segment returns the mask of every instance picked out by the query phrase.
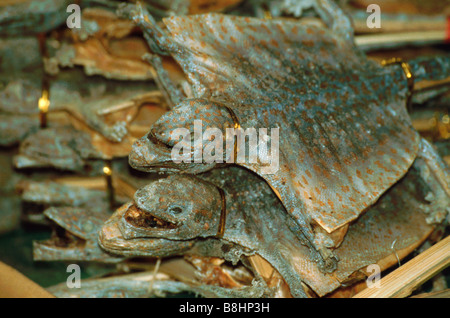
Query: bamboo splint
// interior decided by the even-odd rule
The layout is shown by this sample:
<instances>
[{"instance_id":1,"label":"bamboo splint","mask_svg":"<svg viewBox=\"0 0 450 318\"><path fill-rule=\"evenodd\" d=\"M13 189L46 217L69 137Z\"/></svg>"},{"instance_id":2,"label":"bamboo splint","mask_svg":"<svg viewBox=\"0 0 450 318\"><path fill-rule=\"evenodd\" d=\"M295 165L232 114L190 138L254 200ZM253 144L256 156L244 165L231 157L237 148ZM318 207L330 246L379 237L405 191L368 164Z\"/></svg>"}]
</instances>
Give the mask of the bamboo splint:
<instances>
[{"instance_id":1,"label":"bamboo splint","mask_svg":"<svg viewBox=\"0 0 450 318\"><path fill-rule=\"evenodd\" d=\"M274 269L270 263L268 262L263 258L257 254L248 257L248 259L251 265L266 281L266 282L269 281L273 274L274 270Z\"/></svg>"},{"instance_id":2,"label":"bamboo splint","mask_svg":"<svg viewBox=\"0 0 450 318\"><path fill-rule=\"evenodd\" d=\"M443 269L450 265L450 236L447 237L425 251L402 266L381 279L380 284L381 288L367 288L353 297L355 298L400 298L409 296L414 290Z\"/></svg>"},{"instance_id":3,"label":"bamboo splint","mask_svg":"<svg viewBox=\"0 0 450 318\"><path fill-rule=\"evenodd\" d=\"M427 43L444 43L447 39L447 34L445 29L434 31L435 30L427 31L406 32L392 33L385 33L362 35L355 36L355 43L364 50L366 49L370 49L389 46L396 46L403 45L412 44L420 42Z\"/></svg>"},{"instance_id":4,"label":"bamboo splint","mask_svg":"<svg viewBox=\"0 0 450 318\"><path fill-rule=\"evenodd\" d=\"M107 188L105 177L101 176L96 177L66 177L56 178L54 181L67 185L72 186L84 187L90 189L102 190L106 190ZM112 179L113 185L118 194L126 196L132 199L137 189L136 187L130 184L115 174L113 174Z\"/></svg>"},{"instance_id":5,"label":"bamboo splint","mask_svg":"<svg viewBox=\"0 0 450 318\"><path fill-rule=\"evenodd\" d=\"M4 263L0 262L0 298L52 298L55 297L40 286L16 270L8 265Z\"/></svg>"},{"instance_id":6,"label":"bamboo splint","mask_svg":"<svg viewBox=\"0 0 450 318\"><path fill-rule=\"evenodd\" d=\"M450 298L450 289L445 289L445 290L421 294L410 297L412 298Z\"/></svg>"}]
</instances>

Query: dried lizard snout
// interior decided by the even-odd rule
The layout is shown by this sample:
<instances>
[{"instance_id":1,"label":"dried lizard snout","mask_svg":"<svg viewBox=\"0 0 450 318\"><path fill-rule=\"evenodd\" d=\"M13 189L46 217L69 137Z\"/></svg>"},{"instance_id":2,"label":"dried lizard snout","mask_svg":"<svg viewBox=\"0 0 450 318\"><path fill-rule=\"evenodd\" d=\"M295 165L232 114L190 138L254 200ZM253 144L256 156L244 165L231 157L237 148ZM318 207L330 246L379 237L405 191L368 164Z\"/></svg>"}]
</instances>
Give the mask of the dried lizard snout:
<instances>
[{"instance_id":1,"label":"dried lizard snout","mask_svg":"<svg viewBox=\"0 0 450 318\"><path fill-rule=\"evenodd\" d=\"M131 205L121 219L119 227L125 239L144 238L164 238L174 240L184 240L217 235L222 205L221 195L215 186L188 175L170 175L169 177L157 180L137 190L134 199L135 203Z\"/></svg>"},{"instance_id":2,"label":"dried lizard snout","mask_svg":"<svg viewBox=\"0 0 450 318\"><path fill-rule=\"evenodd\" d=\"M217 103L202 99L191 99L178 104L175 109L163 115L152 127L149 133L134 144L129 160L132 167L144 171L167 171L171 172L182 171L193 173L198 173L212 169L218 161L222 162L226 160L224 148L226 144L227 129L235 126L236 119L230 113L230 109ZM217 147L222 152L216 152Z\"/></svg>"},{"instance_id":3,"label":"dried lizard snout","mask_svg":"<svg viewBox=\"0 0 450 318\"><path fill-rule=\"evenodd\" d=\"M143 171L178 171L180 167L179 167L171 161L171 149L161 143L157 143L151 142L148 136L144 136L136 141L133 145L131 151L129 155L129 163L132 168Z\"/></svg>"},{"instance_id":4,"label":"dried lizard snout","mask_svg":"<svg viewBox=\"0 0 450 318\"><path fill-rule=\"evenodd\" d=\"M127 238L125 234L130 230L132 231L138 227L127 228L122 226L124 220L131 217L135 221L140 213L134 204L130 202L119 208L103 226L99 233L98 242L101 248L110 253L123 256L140 256L161 257L175 255L183 252L189 249L195 244L194 240L175 241L162 238L150 238L146 237L136 238Z\"/></svg>"}]
</instances>

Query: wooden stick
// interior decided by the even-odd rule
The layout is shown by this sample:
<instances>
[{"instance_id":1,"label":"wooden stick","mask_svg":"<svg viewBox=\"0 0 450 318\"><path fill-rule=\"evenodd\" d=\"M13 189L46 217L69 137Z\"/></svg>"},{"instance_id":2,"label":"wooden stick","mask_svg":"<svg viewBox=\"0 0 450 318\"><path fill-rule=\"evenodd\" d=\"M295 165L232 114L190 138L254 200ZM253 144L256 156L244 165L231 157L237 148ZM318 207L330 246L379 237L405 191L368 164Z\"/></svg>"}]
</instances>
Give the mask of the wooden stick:
<instances>
[{"instance_id":1,"label":"wooden stick","mask_svg":"<svg viewBox=\"0 0 450 318\"><path fill-rule=\"evenodd\" d=\"M354 296L354 298L400 298L409 296L414 290L425 282L434 275L450 265L450 236L447 237L425 251L399 268L389 274L380 281L380 288L367 288L361 292Z\"/></svg>"},{"instance_id":2,"label":"wooden stick","mask_svg":"<svg viewBox=\"0 0 450 318\"><path fill-rule=\"evenodd\" d=\"M131 199L135 198L134 197L135 192L137 191L138 187L135 186L130 184L118 176L117 175L113 177L113 183L114 187L118 192L119 193L128 197Z\"/></svg>"},{"instance_id":3,"label":"wooden stick","mask_svg":"<svg viewBox=\"0 0 450 318\"><path fill-rule=\"evenodd\" d=\"M82 187L89 189L97 190L101 190L105 191L108 187L105 177L61 177L53 179L53 181L69 186ZM118 174L112 175L112 184L114 189L117 195L128 197L130 199L134 199L134 194L137 190L139 188L135 186L122 179Z\"/></svg>"},{"instance_id":4,"label":"wooden stick","mask_svg":"<svg viewBox=\"0 0 450 318\"><path fill-rule=\"evenodd\" d=\"M413 32L391 33L385 33L355 36L355 42L358 46L366 48L378 48L382 46L397 46L400 44L402 45L410 43L425 42L443 42L447 39L446 29L441 31L431 31Z\"/></svg>"},{"instance_id":5,"label":"wooden stick","mask_svg":"<svg viewBox=\"0 0 450 318\"><path fill-rule=\"evenodd\" d=\"M382 19L381 28L369 28L367 25L366 13L362 15L358 14L352 14L354 25L354 29L356 33L384 33L405 32L446 30L447 26L447 18L445 14L432 16L417 14L410 14L402 15L404 14L395 15L385 14Z\"/></svg>"},{"instance_id":6,"label":"wooden stick","mask_svg":"<svg viewBox=\"0 0 450 318\"><path fill-rule=\"evenodd\" d=\"M417 295L409 297L411 298L450 298L450 289L445 289L445 290L433 292L428 293L424 293Z\"/></svg>"},{"instance_id":7,"label":"wooden stick","mask_svg":"<svg viewBox=\"0 0 450 318\"><path fill-rule=\"evenodd\" d=\"M444 78L446 79L435 81L431 80L421 81L414 84L414 93L435 88L439 86L450 85L450 77Z\"/></svg>"},{"instance_id":8,"label":"wooden stick","mask_svg":"<svg viewBox=\"0 0 450 318\"><path fill-rule=\"evenodd\" d=\"M270 263L268 262L263 258L257 254L254 255L250 256L249 255L248 259L251 265L266 281L267 282L272 277L274 270L274 269Z\"/></svg>"},{"instance_id":9,"label":"wooden stick","mask_svg":"<svg viewBox=\"0 0 450 318\"><path fill-rule=\"evenodd\" d=\"M160 91L153 91L140 95L131 100L123 102L119 104L113 105L107 108L101 109L96 113L99 115L104 115L115 112L120 111L132 107L139 106L145 103L150 103L161 104L163 96Z\"/></svg>"},{"instance_id":10,"label":"wooden stick","mask_svg":"<svg viewBox=\"0 0 450 318\"><path fill-rule=\"evenodd\" d=\"M105 178L103 177L81 177L75 176L77 177L63 177L55 178L53 181L60 183L65 185L72 186L84 187L90 189L102 190L106 189L106 185Z\"/></svg>"},{"instance_id":11,"label":"wooden stick","mask_svg":"<svg viewBox=\"0 0 450 318\"><path fill-rule=\"evenodd\" d=\"M0 262L0 298L54 298L54 296L48 292L43 288L10 266Z\"/></svg>"}]
</instances>

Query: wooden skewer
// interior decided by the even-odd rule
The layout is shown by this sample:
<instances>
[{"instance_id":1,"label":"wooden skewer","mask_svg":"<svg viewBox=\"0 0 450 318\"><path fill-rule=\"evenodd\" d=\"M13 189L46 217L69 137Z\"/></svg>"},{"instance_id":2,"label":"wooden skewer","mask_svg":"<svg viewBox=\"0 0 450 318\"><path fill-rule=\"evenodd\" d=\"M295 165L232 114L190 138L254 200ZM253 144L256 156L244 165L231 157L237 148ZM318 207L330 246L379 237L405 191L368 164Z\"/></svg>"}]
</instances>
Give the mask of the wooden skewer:
<instances>
[{"instance_id":1,"label":"wooden skewer","mask_svg":"<svg viewBox=\"0 0 450 318\"><path fill-rule=\"evenodd\" d=\"M274 270L274 269L270 263L268 262L263 258L257 254L248 257L248 259L252 267L267 281L272 277Z\"/></svg>"},{"instance_id":2,"label":"wooden skewer","mask_svg":"<svg viewBox=\"0 0 450 318\"><path fill-rule=\"evenodd\" d=\"M82 187L90 189L100 190L104 190L107 188L106 179L103 175L102 177L63 177L52 179L56 182L66 185L71 186ZM113 174L112 179L113 185L118 194L126 196L132 199L137 189L137 187L127 182L121 178L118 174Z\"/></svg>"},{"instance_id":3,"label":"wooden skewer","mask_svg":"<svg viewBox=\"0 0 450 318\"><path fill-rule=\"evenodd\" d=\"M434 81L432 80L426 80L415 83L414 88L415 93L426 90L435 88L439 86L443 86L450 85L450 77L447 77L446 79Z\"/></svg>"},{"instance_id":4,"label":"wooden skewer","mask_svg":"<svg viewBox=\"0 0 450 318\"><path fill-rule=\"evenodd\" d=\"M104 177L82 177L76 176L74 177L62 177L54 178L53 181L58 182L62 184L70 186L74 186L85 187L89 189L104 189L105 187L105 182Z\"/></svg>"},{"instance_id":5,"label":"wooden skewer","mask_svg":"<svg viewBox=\"0 0 450 318\"><path fill-rule=\"evenodd\" d=\"M117 176L113 176L113 183L114 189L118 191L122 195L124 195L129 198L132 199L134 198L134 195L138 188L128 183L118 176L116 175Z\"/></svg>"},{"instance_id":6,"label":"wooden skewer","mask_svg":"<svg viewBox=\"0 0 450 318\"><path fill-rule=\"evenodd\" d=\"M365 35L361 35L355 36L355 43L359 46L365 48L376 48L381 46L385 47L390 45L395 46L407 44L409 43L424 42L430 43L431 42L444 42L447 38L446 30L440 30L438 31L407 32L391 33L384 33Z\"/></svg>"},{"instance_id":7,"label":"wooden skewer","mask_svg":"<svg viewBox=\"0 0 450 318\"><path fill-rule=\"evenodd\" d=\"M383 33L406 32L426 31L437 30L445 30L447 27L447 18L445 14L435 15L409 14L404 15L388 14L383 14L381 28L369 28L367 24L367 13L360 12L364 14L357 13L352 15L355 33Z\"/></svg>"},{"instance_id":8,"label":"wooden skewer","mask_svg":"<svg viewBox=\"0 0 450 318\"><path fill-rule=\"evenodd\" d=\"M414 290L443 269L450 265L450 236L448 236L413 259L381 279L380 284L381 288L367 288L361 292L354 296L354 298L400 298L409 296Z\"/></svg>"},{"instance_id":9,"label":"wooden skewer","mask_svg":"<svg viewBox=\"0 0 450 318\"><path fill-rule=\"evenodd\" d=\"M425 293L413 296L410 298L450 298L450 289L446 289L444 290L435 292Z\"/></svg>"},{"instance_id":10,"label":"wooden skewer","mask_svg":"<svg viewBox=\"0 0 450 318\"><path fill-rule=\"evenodd\" d=\"M129 108L141 105L145 103L152 103L161 104L163 96L160 91L152 91L141 95L133 99L119 104L113 105L110 107L97 111L97 114L102 116Z\"/></svg>"},{"instance_id":11,"label":"wooden skewer","mask_svg":"<svg viewBox=\"0 0 450 318\"><path fill-rule=\"evenodd\" d=\"M0 262L0 298L54 298L54 296L48 292L43 288L10 266Z\"/></svg>"}]
</instances>

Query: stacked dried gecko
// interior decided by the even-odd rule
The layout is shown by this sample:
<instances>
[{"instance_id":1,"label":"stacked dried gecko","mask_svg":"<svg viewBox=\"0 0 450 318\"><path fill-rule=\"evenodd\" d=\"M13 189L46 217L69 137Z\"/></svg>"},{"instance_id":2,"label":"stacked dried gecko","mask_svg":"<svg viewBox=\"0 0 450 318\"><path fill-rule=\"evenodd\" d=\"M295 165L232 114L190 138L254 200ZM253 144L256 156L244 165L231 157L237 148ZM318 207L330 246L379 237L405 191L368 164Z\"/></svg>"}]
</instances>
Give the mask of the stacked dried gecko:
<instances>
[{"instance_id":1,"label":"stacked dried gecko","mask_svg":"<svg viewBox=\"0 0 450 318\"><path fill-rule=\"evenodd\" d=\"M18 169L50 168L82 174L91 185L106 161L127 156L130 167L149 173L146 177L131 175L123 162L114 165L115 201L122 205L111 215L105 190L73 186L71 178L49 181L21 180L21 199L28 204L48 206L39 222L53 222L54 232L49 240L34 243L34 259L44 261L64 260L112 263L129 271L133 267L146 272L87 280L79 290L69 290L65 283L48 289L59 297L142 297L187 292L213 297L324 297L367 278L367 265L379 264L381 271L393 266L448 224L450 208L450 170L431 143L421 137L413 127L407 110L414 82L446 79L450 73L450 56L423 58L382 66L368 58L355 44L351 21L332 0L300 1L293 7L297 13L313 11L323 24L280 18L269 19L214 13L172 16L157 22L142 4L122 4L117 13L90 7L82 12L86 28L46 42L50 55L42 66L36 37L9 39L1 47L5 61L14 61L25 45L31 53L27 65L38 65L35 77L18 70L0 93L1 145L21 144L12 164ZM230 151L214 152L216 162L175 162L172 154L178 143L173 132L183 129L194 136L197 122L203 122L202 135L211 127L223 133L194 144L188 155L193 158L228 142L226 129L279 131L279 141L268 138L267 149L280 160L278 169L268 170L267 153L251 145L238 162L237 151L244 149L233 136ZM43 73L52 73L50 114L64 112L64 120L50 120L50 126L40 130L36 99L40 97ZM141 30L150 50L134 34L134 22ZM12 24L2 32L15 35L18 31ZM426 99L443 92L442 87L427 93ZM156 81L159 91L151 91L148 79ZM164 111L155 111L153 105L163 105ZM152 51L142 60L135 55ZM256 161L249 157L252 150L257 154ZM43 24L44 32L55 26Z\"/></svg>"},{"instance_id":2,"label":"stacked dried gecko","mask_svg":"<svg viewBox=\"0 0 450 318\"><path fill-rule=\"evenodd\" d=\"M148 172L163 171L171 174L168 178L156 181L138 190L134 201L118 210L102 229L98 243L107 251L124 256L152 255L157 256L189 253L220 257L235 263L243 257L258 254L271 264L285 280L292 296L307 297L305 289L311 288L320 297L355 279L364 267L394 255L393 242L398 250L413 250L432 232L434 225L444 222L450 208L449 169L432 147L413 129L407 113L411 84L405 73L411 72L417 81L447 78L450 70L450 57L412 60L406 69L399 64L383 67L367 59L354 45L351 22L332 1L316 1L313 6L328 27L301 25L294 21L258 19L214 14L166 18L162 29L141 6L124 6L120 9L142 28L152 50L155 54L172 56L183 69L191 85L188 98L165 76L157 55L150 58L160 77L161 88L169 95L172 108L153 125L148 134L134 144L129 160L131 167ZM172 151L177 142L171 133L177 128L185 128L193 134L196 119L225 132L227 127L280 129L279 153L280 169L274 173L264 173L263 159L251 164L248 158L237 166L228 168L206 162L177 164L172 159ZM203 151L218 140L203 140Z\"/></svg>"}]
</instances>

